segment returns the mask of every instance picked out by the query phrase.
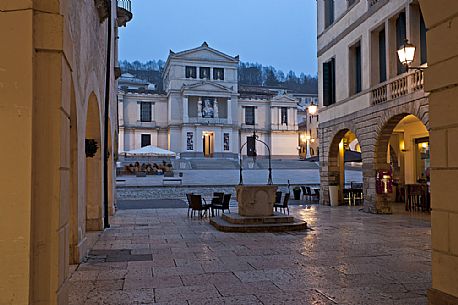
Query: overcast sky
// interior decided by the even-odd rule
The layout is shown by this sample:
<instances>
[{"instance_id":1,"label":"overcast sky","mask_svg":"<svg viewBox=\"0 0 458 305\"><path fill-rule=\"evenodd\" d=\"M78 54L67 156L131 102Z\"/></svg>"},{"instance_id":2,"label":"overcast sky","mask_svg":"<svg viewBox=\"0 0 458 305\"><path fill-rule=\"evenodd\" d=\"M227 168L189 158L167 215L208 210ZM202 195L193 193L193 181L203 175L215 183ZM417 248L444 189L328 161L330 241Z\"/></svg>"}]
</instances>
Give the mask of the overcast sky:
<instances>
[{"instance_id":1,"label":"overcast sky","mask_svg":"<svg viewBox=\"0 0 458 305\"><path fill-rule=\"evenodd\" d=\"M313 75L317 74L316 49L316 0L132 0L133 19L125 28L120 28L120 60L139 60L143 62L154 59L161 59L166 60L170 48L176 52L200 46L206 40L211 47L233 56L239 55L242 62L255 62L265 65L271 65L286 73L291 69L298 74L302 72Z\"/></svg>"}]
</instances>

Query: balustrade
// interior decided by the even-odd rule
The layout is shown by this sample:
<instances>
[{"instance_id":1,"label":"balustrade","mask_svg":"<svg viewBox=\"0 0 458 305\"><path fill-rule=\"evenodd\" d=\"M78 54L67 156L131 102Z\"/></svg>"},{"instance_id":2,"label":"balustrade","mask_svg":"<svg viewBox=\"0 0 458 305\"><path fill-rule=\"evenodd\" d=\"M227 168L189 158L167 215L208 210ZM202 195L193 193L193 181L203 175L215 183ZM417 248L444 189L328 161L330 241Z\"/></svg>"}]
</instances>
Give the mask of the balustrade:
<instances>
[{"instance_id":1,"label":"balustrade","mask_svg":"<svg viewBox=\"0 0 458 305\"><path fill-rule=\"evenodd\" d=\"M406 95L418 91L423 90L424 86L423 71L416 70L412 72L403 74L395 78L381 84L375 87L371 91L371 100L373 105L383 103Z\"/></svg>"}]
</instances>

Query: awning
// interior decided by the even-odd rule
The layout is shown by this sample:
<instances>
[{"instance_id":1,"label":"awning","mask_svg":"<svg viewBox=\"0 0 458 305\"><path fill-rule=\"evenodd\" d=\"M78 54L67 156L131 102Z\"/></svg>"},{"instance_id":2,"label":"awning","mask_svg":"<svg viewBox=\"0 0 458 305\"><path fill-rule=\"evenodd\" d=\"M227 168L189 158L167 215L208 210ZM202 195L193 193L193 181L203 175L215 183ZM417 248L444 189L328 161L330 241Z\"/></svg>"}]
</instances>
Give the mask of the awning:
<instances>
[{"instance_id":1,"label":"awning","mask_svg":"<svg viewBox=\"0 0 458 305\"><path fill-rule=\"evenodd\" d=\"M125 156L148 156L167 157L176 157L176 153L172 151L166 150L155 146L149 145L138 149L124 152Z\"/></svg>"}]
</instances>

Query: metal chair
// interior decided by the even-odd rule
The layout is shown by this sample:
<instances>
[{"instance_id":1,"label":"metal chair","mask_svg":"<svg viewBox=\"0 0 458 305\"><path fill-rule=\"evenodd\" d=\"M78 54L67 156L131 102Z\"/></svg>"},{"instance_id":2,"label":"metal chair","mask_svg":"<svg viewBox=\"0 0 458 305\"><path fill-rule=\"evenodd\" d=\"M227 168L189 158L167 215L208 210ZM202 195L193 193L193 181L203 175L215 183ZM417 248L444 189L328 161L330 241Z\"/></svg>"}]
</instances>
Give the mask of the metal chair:
<instances>
[{"instance_id":1,"label":"metal chair","mask_svg":"<svg viewBox=\"0 0 458 305\"><path fill-rule=\"evenodd\" d=\"M200 212L199 214L202 219L203 215L207 214L208 210L211 206L211 204L207 204L205 199L200 195L191 194L191 203L190 207L191 211L191 218L192 218L195 211L199 211Z\"/></svg>"},{"instance_id":2,"label":"metal chair","mask_svg":"<svg viewBox=\"0 0 458 305\"><path fill-rule=\"evenodd\" d=\"M286 210L289 216L289 209L288 204L290 196L290 193L285 193L285 195L283 199L283 203L279 204L274 204L274 207L275 209L280 208L280 210L283 210L284 215Z\"/></svg>"},{"instance_id":3,"label":"metal chair","mask_svg":"<svg viewBox=\"0 0 458 305\"><path fill-rule=\"evenodd\" d=\"M213 204L213 201L212 204L212 217L213 215L213 210L216 210L219 216L219 210L222 210L223 214L225 210L228 210L230 214L230 204L231 194L224 194L223 198L220 204L219 203Z\"/></svg>"}]
</instances>

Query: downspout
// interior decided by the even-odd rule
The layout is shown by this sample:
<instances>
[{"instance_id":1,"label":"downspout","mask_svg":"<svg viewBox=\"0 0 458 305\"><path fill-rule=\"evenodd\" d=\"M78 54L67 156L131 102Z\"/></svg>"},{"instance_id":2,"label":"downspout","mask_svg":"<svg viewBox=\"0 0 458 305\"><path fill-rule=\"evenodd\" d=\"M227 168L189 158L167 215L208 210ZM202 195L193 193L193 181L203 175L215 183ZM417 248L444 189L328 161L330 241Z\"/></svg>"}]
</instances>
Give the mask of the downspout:
<instances>
[{"instance_id":1,"label":"downspout","mask_svg":"<svg viewBox=\"0 0 458 305\"><path fill-rule=\"evenodd\" d=\"M104 228L110 228L109 218L108 185L108 165L109 154L108 139L110 100L110 91L111 69L111 53L112 23L112 0L107 0L108 4L108 15L107 24L108 28L107 39L106 69L105 99L104 112L104 145L103 168L103 176L104 180L103 189L103 197L104 199L103 203L104 207Z\"/></svg>"}]
</instances>

